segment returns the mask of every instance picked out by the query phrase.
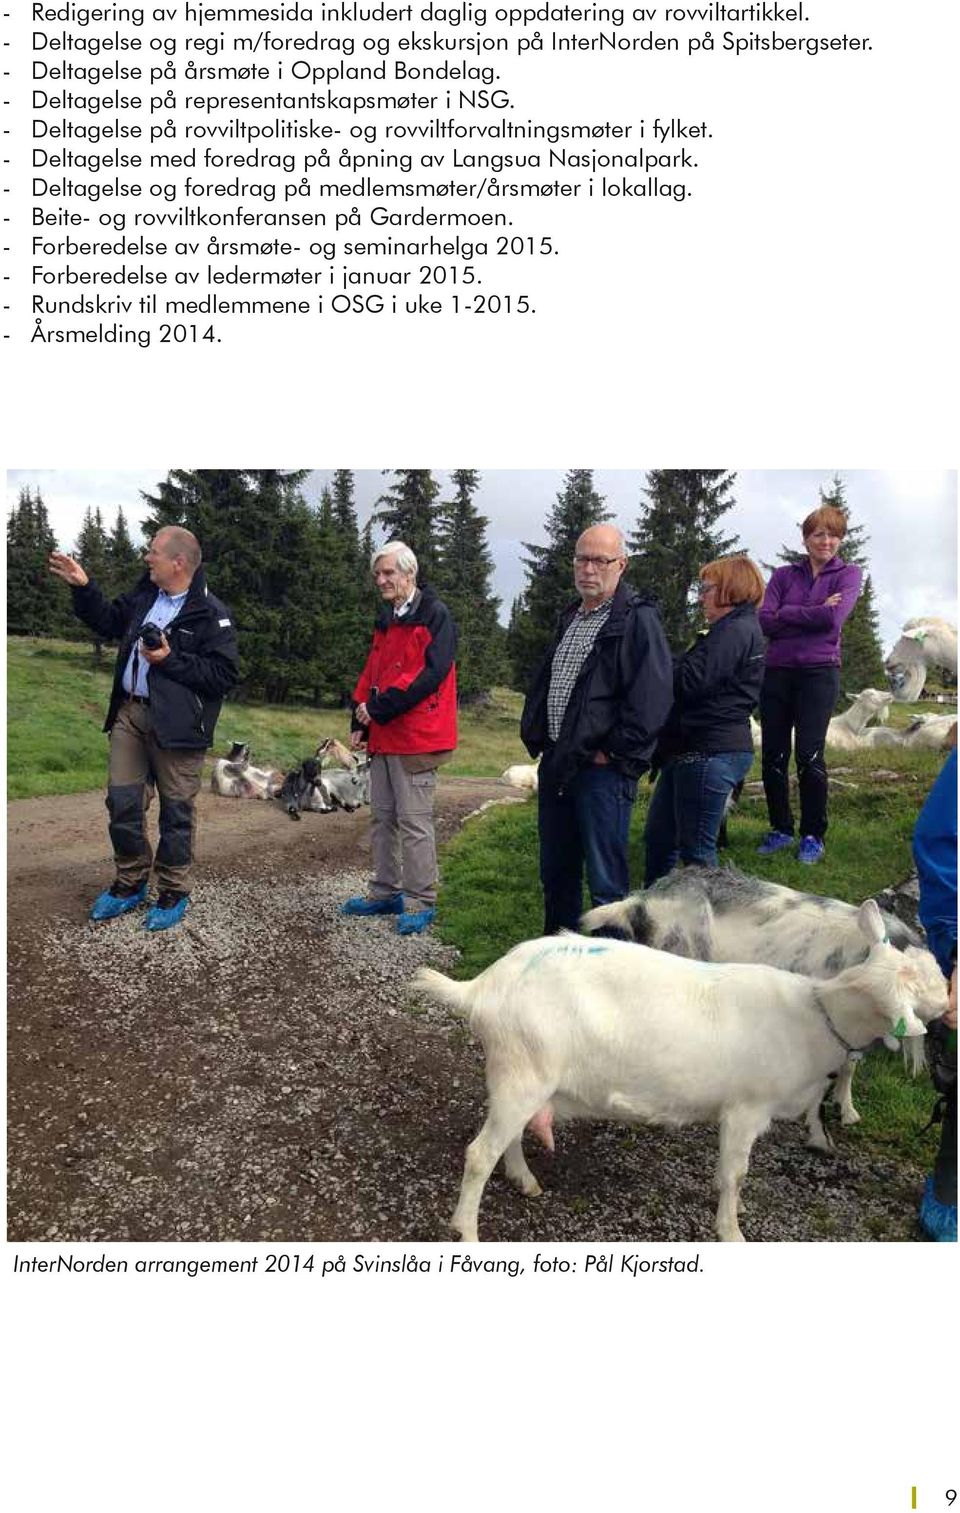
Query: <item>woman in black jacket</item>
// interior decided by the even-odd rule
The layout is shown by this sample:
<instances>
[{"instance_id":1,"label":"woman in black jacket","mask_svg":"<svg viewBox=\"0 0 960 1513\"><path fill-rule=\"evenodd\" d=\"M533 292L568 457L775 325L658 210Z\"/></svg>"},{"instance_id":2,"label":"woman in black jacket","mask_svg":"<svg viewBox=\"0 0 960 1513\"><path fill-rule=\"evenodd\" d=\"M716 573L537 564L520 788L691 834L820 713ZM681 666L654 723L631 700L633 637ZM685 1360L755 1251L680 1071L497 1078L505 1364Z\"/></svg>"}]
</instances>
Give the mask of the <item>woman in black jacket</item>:
<instances>
[{"instance_id":1,"label":"woman in black jacket","mask_svg":"<svg viewBox=\"0 0 960 1513\"><path fill-rule=\"evenodd\" d=\"M758 700L764 666L765 646L755 611L763 599L764 583L757 566L744 555L711 561L700 573L700 597L708 628L674 664L674 706L660 737L656 762L661 770L648 813L645 835L647 886L668 873L678 861L717 866L717 838L730 792L748 773L754 757L749 717Z\"/></svg>"}]
</instances>

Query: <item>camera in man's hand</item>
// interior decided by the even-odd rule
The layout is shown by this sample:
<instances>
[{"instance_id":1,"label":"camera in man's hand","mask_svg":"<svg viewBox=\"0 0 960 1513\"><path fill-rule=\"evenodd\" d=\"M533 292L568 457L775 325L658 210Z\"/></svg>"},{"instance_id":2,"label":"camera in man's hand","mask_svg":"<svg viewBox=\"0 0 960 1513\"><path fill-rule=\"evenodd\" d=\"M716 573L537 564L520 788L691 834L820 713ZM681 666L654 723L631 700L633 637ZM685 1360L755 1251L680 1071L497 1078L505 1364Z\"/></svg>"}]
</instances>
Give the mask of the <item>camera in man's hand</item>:
<instances>
[{"instance_id":1,"label":"camera in man's hand","mask_svg":"<svg viewBox=\"0 0 960 1513\"><path fill-rule=\"evenodd\" d=\"M163 645L163 630L152 622L146 622L140 629L140 639L145 648L150 651L155 651L161 649Z\"/></svg>"}]
</instances>

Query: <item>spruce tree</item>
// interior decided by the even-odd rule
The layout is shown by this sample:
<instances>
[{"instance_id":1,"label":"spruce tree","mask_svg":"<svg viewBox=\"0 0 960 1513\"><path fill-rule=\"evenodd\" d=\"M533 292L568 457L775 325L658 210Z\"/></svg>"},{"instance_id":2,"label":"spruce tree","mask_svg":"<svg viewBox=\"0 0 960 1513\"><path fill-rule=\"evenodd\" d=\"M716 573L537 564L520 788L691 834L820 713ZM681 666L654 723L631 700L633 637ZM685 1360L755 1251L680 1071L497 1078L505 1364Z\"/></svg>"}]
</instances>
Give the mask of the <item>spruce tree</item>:
<instances>
[{"instance_id":1,"label":"spruce tree","mask_svg":"<svg viewBox=\"0 0 960 1513\"><path fill-rule=\"evenodd\" d=\"M330 492L332 517L338 548L334 571L336 598L332 635L335 652L330 677L333 699L342 706L348 703L350 693L364 664L371 632L371 610L369 558L363 555L354 498L354 476L351 470L334 471Z\"/></svg>"},{"instance_id":2,"label":"spruce tree","mask_svg":"<svg viewBox=\"0 0 960 1513\"><path fill-rule=\"evenodd\" d=\"M299 490L310 470L176 470L172 470L153 494L142 494L152 513L142 525L148 536L167 525L180 525L192 531L200 542L212 589L228 603L237 625L243 693L278 702L292 696L308 697L315 683L317 648L313 640L313 620L317 595L315 521Z\"/></svg>"},{"instance_id":3,"label":"spruce tree","mask_svg":"<svg viewBox=\"0 0 960 1513\"><path fill-rule=\"evenodd\" d=\"M108 599L115 596L112 586L110 566L110 544L99 507L93 509L89 507L85 511L80 532L75 543L72 555L79 561L90 579L92 579ZM80 631L82 638L93 642L96 658L101 658L104 641L97 633L84 627Z\"/></svg>"},{"instance_id":4,"label":"spruce tree","mask_svg":"<svg viewBox=\"0 0 960 1513\"><path fill-rule=\"evenodd\" d=\"M362 565L361 570L359 604L360 614L366 625L366 642L363 659L365 661L373 626L382 602L372 576L371 565L374 552L379 544L375 541L374 524L374 517L371 517L362 531L360 548Z\"/></svg>"},{"instance_id":5,"label":"spruce tree","mask_svg":"<svg viewBox=\"0 0 960 1513\"><path fill-rule=\"evenodd\" d=\"M109 590L109 539L103 523L102 513L99 507L94 508L88 507L84 514L82 525L74 546L73 555L81 564L89 577L94 579L106 594Z\"/></svg>"},{"instance_id":6,"label":"spruce tree","mask_svg":"<svg viewBox=\"0 0 960 1513\"><path fill-rule=\"evenodd\" d=\"M527 582L519 601L514 603L507 638L508 650L515 686L523 690L527 687L553 636L559 614L576 596L573 563L575 543L585 530L610 519L612 513L604 508L604 499L594 490L592 469L575 469L569 471L545 522L547 545L524 543Z\"/></svg>"},{"instance_id":7,"label":"spruce tree","mask_svg":"<svg viewBox=\"0 0 960 1513\"><path fill-rule=\"evenodd\" d=\"M11 635L46 636L72 634L76 625L59 583L49 572L48 561L50 552L58 546L49 522L48 512L38 489L32 498L29 489L23 486L7 521L7 629Z\"/></svg>"},{"instance_id":8,"label":"spruce tree","mask_svg":"<svg viewBox=\"0 0 960 1513\"><path fill-rule=\"evenodd\" d=\"M487 518L480 515L472 500L481 480L477 470L463 469L450 473L455 492L454 498L440 505L438 525L439 560L436 584L458 628L457 675L458 696L470 703L504 678L503 635L498 620L499 600L492 592L493 561L486 542Z\"/></svg>"},{"instance_id":9,"label":"spruce tree","mask_svg":"<svg viewBox=\"0 0 960 1513\"><path fill-rule=\"evenodd\" d=\"M630 564L627 572L633 587L657 601L667 639L675 652L685 648L700 626L700 612L696 591L700 569L710 561L742 549L736 536L724 536L716 527L718 521L735 503L732 491L736 474L727 470L664 470L649 470L644 492L650 502L641 504L636 530L629 538Z\"/></svg>"},{"instance_id":10,"label":"spruce tree","mask_svg":"<svg viewBox=\"0 0 960 1513\"><path fill-rule=\"evenodd\" d=\"M845 483L841 475L836 472L828 489L819 488L820 504L840 509L847 521L847 530L839 550L842 559L860 566L863 573L862 589L853 610L844 623L841 640L841 685L844 695L851 698L865 687L886 687L886 677L880 633L867 551L869 539L864 526L851 523ZM796 564L808 561L806 551L784 545L778 555L780 562Z\"/></svg>"},{"instance_id":11,"label":"spruce tree","mask_svg":"<svg viewBox=\"0 0 960 1513\"><path fill-rule=\"evenodd\" d=\"M113 530L109 533L107 551L108 573L111 595L115 596L130 589L144 570L143 554L133 544L122 507L118 511Z\"/></svg>"},{"instance_id":12,"label":"spruce tree","mask_svg":"<svg viewBox=\"0 0 960 1513\"><path fill-rule=\"evenodd\" d=\"M434 533L435 517L434 502L440 488L429 470L394 470L396 480L377 501L375 516L385 532L387 540L395 539L404 541L417 556L419 568L418 580L420 584L434 581L437 563L437 551Z\"/></svg>"}]
</instances>

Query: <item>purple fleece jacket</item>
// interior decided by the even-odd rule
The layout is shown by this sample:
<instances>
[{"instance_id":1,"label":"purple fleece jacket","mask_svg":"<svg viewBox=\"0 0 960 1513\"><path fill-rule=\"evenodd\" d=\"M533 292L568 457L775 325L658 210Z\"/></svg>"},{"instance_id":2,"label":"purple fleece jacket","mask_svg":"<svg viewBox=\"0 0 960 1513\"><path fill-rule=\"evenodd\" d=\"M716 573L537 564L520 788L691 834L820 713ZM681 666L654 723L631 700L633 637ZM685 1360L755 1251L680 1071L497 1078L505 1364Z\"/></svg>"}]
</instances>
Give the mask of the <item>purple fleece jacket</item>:
<instances>
[{"instance_id":1,"label":"purple fleece jacket","mask_svg":"<svg viewBox=\"0 0 960 1513\"><path fill-rule=\"evenodd\" d=\"M860 591L862 579L861 569L834 556L815 578L808 560L777 568L770 578L759 614L760 630L769 639L765 665L770 668L800 668L840 663L840 636L843 623L852 610ZM837 593L841 595L840 603L828 607L823 601Z\"/></svg>"}]
</instances>

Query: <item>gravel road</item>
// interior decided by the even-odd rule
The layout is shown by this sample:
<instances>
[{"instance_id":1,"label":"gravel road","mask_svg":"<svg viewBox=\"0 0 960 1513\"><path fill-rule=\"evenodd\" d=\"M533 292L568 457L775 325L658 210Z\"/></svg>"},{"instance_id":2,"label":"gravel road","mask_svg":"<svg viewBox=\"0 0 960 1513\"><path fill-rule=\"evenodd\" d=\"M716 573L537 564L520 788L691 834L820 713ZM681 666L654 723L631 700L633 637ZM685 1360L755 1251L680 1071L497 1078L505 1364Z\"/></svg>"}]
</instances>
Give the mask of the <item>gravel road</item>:
<instances>
[{"instance_id":1,"label":"gravel road","mask_svg":"<svg viewBox=\"0 0 960 1513\"><path fill-rule=\"evenodd\" d=\"M481 1057L460 1022L407 1000L403 986L424 961L448 969L453 957L434 937L399 939L388 920L342 920L338 902L364 885L367 815L310 815L293 825L277 806L219 799L205 791L201 803L199 881L186 925L168 935L145 936L135 916L96 927L85 920L90 900L110 877L102 794L24 801L9 805L9 1239L17 1241L415 1241L447 1239L465 1145L481 1123L484 1094ZM480 1230L486 1240L699 1241L713 1238L715 1132L584 1124L561 1129L554 1159L534 1148L530 1162L547 1191L540 1201L523 1200L497 1173L487 1187ZM753 1240L910 1239L922 1173L870 1153L856 1130L837 1133L838 1153L830 1158L805 1150L801 1125L783 1123L756 1144L743 1196L742 1229ZM447 837L487 800L506 796L494 783L441 777L437 828Z\"/></svg>"}]
</instances>

